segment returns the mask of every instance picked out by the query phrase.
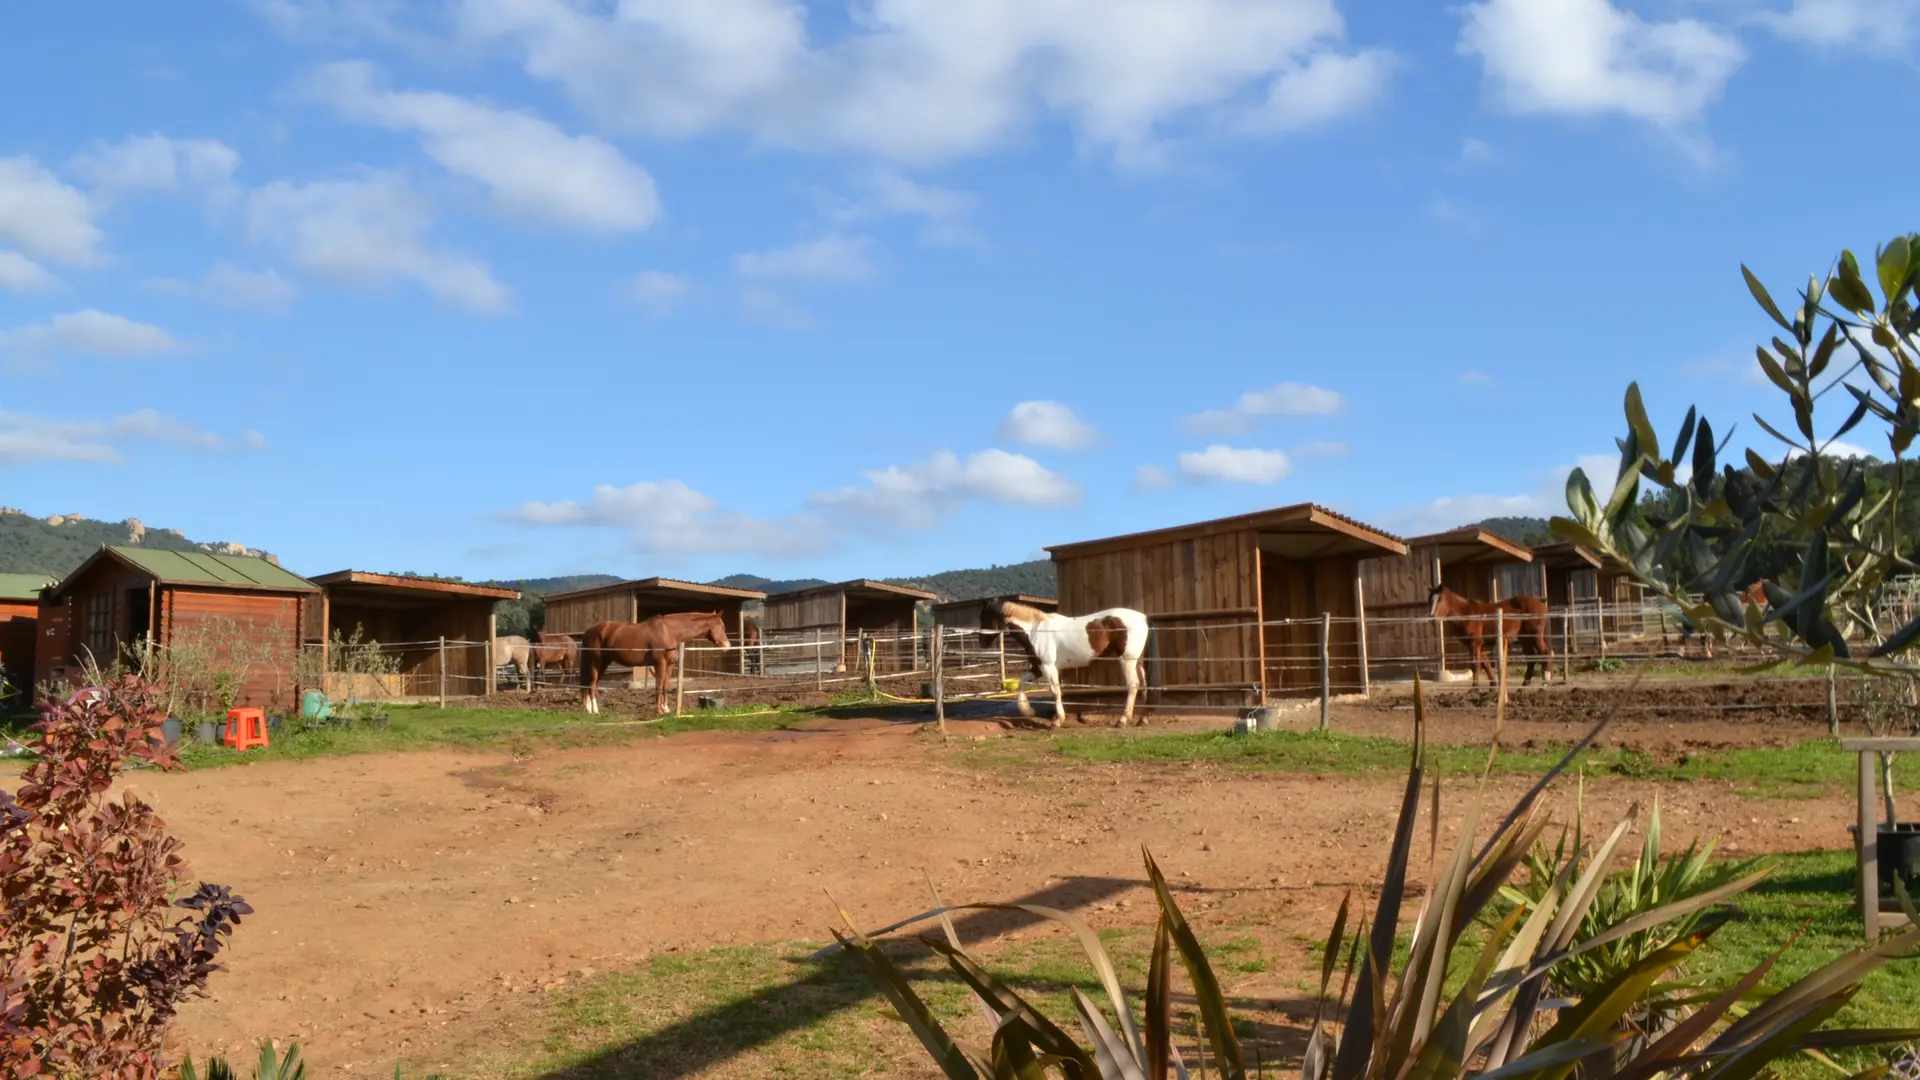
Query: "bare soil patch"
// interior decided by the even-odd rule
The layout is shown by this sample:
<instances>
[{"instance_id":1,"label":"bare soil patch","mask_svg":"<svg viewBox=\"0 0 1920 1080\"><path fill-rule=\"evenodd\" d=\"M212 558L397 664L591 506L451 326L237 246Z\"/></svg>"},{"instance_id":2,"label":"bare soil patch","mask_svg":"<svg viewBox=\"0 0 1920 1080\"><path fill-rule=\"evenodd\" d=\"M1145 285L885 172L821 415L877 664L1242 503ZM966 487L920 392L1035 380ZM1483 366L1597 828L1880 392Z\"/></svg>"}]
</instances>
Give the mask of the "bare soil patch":
<instances>
[{"instance_id":1,"label":"bare soil patch","mask_svg":"<svg viewBox=\"0 0 1920 1080\"><path fill-rule=\"evenodd\" d=\"M200 773L139 776L134 783L186 841L197 876L235 886L258 910L240 930L215 998L188 1007L179 1030L194 1051L297 1037L318 1075L390 1075L396 1058L411 1072L512 1052L513 1022L546 990L672 953L730 944L827 939L828 889L870 927L924 908L928 873L951 901L1026 898L1083 912L1098 926L1148 926L1152 908L1138 857L1143 842L1189 891L1183 901L1202 930L1268 923L1309 937L1323 934L1343 890L1371 882L1382 860L1400 781L1252 774L1207 766L968 767L923 724L859 719L812 721L799 730L753 733L712 732L527 757L434 751L234 767ZM1736 798L1724 784L1696 783L1660 792L1670 837L1727 834L1726 850L1742 853L1844 847L1851 806L1843 796L1775 802ZM1588 788L1589 813L1610 816L1656 789L1639 781L1613 780ZM1406 722L1389 706L1342 707L1336 722L1344 731ZM1237 991L1280 993L1300 972L1281 969L1238 977ZM996 917L969 921L969 939L1049 933ZM1463 702L1434 710L1463 739L1484 722ZM992 719L955 722L968 736L999 738L1004 727ZM1509 801L1525 786L1519 778L1498 782L1497 798ZM1465 785L1457 786L1449 812L1464 812ZM719 1063L698 1075L744 1075Z\"/></svg>"}]
</instances>

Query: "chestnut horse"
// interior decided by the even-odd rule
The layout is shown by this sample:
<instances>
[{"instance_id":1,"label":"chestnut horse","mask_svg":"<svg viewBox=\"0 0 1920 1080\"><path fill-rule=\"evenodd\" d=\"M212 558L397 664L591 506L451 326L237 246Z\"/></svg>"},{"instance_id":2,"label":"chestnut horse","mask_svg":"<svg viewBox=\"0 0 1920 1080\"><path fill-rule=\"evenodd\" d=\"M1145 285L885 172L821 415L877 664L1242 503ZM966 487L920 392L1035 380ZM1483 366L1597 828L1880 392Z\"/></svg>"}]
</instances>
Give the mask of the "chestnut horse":
<instances>
[{"instance_id":1,"label":"chestnut horse","mask_svg":"<svg viewBox=\"0 0 1920 1080\"><path fill-rule=\"evenodd\" d=\"M705 639L724 649L731 647L720 611L675 613L655 616L638 623L606 621L591 625L583 636L580 648L584 710L598 714L597 683L610 665L616 661L634 667L649 665L654 675L657 713L667 713L667 692L679 644Z\"/></svg>"},{"instance_id":2,"label":"chestnut horse","mask_svg":"<svg viewBox=\"0 0 1920 1080\"><path fill-rule=\"evenodd\" d=\"M563 677L573 671L580 647L567 635L538 630L530 630L531 640L528 646L528 658L531 676L526 689L531 693L533 683L538 681L542 672L549 668L557 668Z\"/></svg>"},{"instance_id":3,"label":"chestnut horse","mask_svg":"<svg viewBox=\"0 0 1920 1080\"><path fill-rule=\"evenodd\" d=\"M1149 629L1147 617L1134 609L1111 608L1080 617L1048 613L1012 601L984 600L980 618L983 639L994 632L1004 632L1023 646L1033 679L1048 682L1054 701L1052 726L1058 728L1065 713L1059 671L1087 666L1097 659L1119 660L1126 686L1126 701L1120 725L1125 726L1131 721L1138 691L1145 681L1144 653ZM1016 701L1021 716L1033 717L1023 677Z\"/></svg>"},{"instance_id":4,"label":"chestnut horse","mask_svg":"<svg viewBox=\"0 0 1920 1080\"><path fill-rule=\"evenodd\" d=\"M1487 639L1494 637L1497 613L1505 613L1500 618L1509 656L1517 638L1525 647L1528 657L1523 686L1531 683L1537 662L1545 667L1545 680L1550 682L1552 676L1551 653L1548 647L1546 633L1548 605L1532 595L1521 595L1494 602L1472 600L1461 596L1444 585L1435 585L1430 593L1431 614L1450 623L1468 643L1473 658L1472 679L1477 688L1480 671L1486 670L1490 687L1496 685L1492 665L1487 656Z\"/></svg>"},{"instance_id":5,"label":"chestnut horse","mask_svg":"<svg viewBox=\"0 0 1920 1080\"><path fill-rule=\"evenodd\" d=\"M1676 614L1681 642L1681 653L1684 658L1686 649L1696 638L1700 641L1705 659L1713 659L1713 638L1711 634L1694 625L1682 614ZM1737 594L1745 606L1757 607L1764 613L1769 605L1764 586L1771 580L1762 577Z\"/></svg>"}]
</instances>

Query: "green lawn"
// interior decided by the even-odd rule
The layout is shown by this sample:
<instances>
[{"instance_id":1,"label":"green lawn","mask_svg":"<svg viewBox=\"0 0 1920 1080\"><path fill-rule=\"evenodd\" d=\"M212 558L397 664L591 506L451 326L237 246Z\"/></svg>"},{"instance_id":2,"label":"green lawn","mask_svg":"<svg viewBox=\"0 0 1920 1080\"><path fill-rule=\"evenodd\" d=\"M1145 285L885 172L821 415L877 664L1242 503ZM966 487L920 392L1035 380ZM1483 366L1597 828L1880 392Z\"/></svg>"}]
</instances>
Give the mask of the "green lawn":
<instances>
[{"instance_id":1,"label":"green lawn","mask_svg":"<svg viewBox=\"0 0 1920 1080\"><path fill-rule=\"evenodd\" d=\"M718 1075L832 1078L889 1074L888 1064L919 1053L908 1034L857 970L843 959L807 960L810 944L784 942L669 954L626 971L597 975L536 1000L507 1034L508 1040L448 1076L569 1080L690 1073L705 1068ZM1863 942L1850 903L1850 854L1808 853L1781 857L1775 876L1741 901L1731 920L1701 953L1694 972L1730 979L1750 969L1804 926L1800 941L1767 984L1775 989ZM1288 925L1201 930L1213 963L1240 1011L1235 1025L1271 1066L1298 1044L1298 1029L1278 1027L1273 993L1299 1001L1328 927ZM980 950L987 965L1054 1016L1070 1018L1069 987L1105 1000L1077 946L1062 933ZM1847 1027L1913 1024L1920 995L1920 959L1906 959L1876 971L1836 1023ZM965 991L917 945L903 941L895 951L924 999L957 1034L978 1041L983 1028ZM1104 932L1101 936L1138 1008L1151 938L1143 928ZM1831 1073L1811 1059L1787 1064L1786 1076L1808 1080ZM1244 984L1268 988L1252 997L1235 990ZM1843 1059L1859 1066L1869 1063L1868 1051ZM1276 982L1265 974L1275 967L1287 976Z\"/></svg>"},{"instance_id":2,"label":"green lawn","mask_svg":"<svg viewBox=\"0 0 1920 1080\"><path fill-rule=\"evenodd\" d=\"M700 730L768 730L787 726L806 715L792 710L757 709L713 710L668 717L651 724L635 724L631 716L564 711L391 705L384 707L390 721L383 728L366 724L274 733L270 747L238 753L223 746L186 742L179 756L191 768L215 767L247 761L294 759L426 748L490 748L529 749L595 745Z\"/></svg>"},{"instance_id":3,"label":"green lawn","mask_svg":"<svg viewBox=\"0 0 1920 1080\"><path fill-rule=\"evenodd\" d=\"M1098 732L1024 743L967 744L957 752L985 764L1051 760L1079 764L1213 762L1231 767L1309 775L1405 774L1409 753L1408 743L1389 738L1335 733L1281 731L1243 735L1208 733L1138 735ZM1667 761L1633 750L1611 749L1582 753L1579 764L1589 774L1675 782L1708 779L1727 782L1742 794L1768 798L1817 797L1849 782L1856 767L1853 756L1841 751L1836 741L1822 738L1785 748L1755 748L1691 753ZM1561 758L1566 748L1504 749L1495 761L1496 773L1536 776ZM1444 774L1474 774L1486 766L1487 750L1478 746L1438 745L1429 747L1432 766Z\"/></svg>"}]
</instances>

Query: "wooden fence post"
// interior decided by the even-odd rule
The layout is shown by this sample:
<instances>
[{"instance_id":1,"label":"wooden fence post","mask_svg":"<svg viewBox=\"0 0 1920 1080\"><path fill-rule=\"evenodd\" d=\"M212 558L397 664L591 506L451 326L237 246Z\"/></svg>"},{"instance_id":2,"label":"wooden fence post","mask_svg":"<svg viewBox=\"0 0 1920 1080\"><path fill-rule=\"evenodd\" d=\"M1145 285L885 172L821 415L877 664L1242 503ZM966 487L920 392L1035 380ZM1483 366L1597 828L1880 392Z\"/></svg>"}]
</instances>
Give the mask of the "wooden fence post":
<instances>
[{"instance_id":1,"label":"wooden fence post","mask_svg":"<svg viewBox=\"0 0 1920 1080\"><path fill-rule=\"evenodd\" d=\"M1563 608L1561 612L1561 623L1563 679L1570 682L1571 674L1571 663L1573 651L1571 610Z\"/></svg>"},{"instance_id":2,"label":"wooden fence post","mask_svg":"<svg viewBox=\"0 0 1920 1080\"><path fill-rule=\"evenodd\" d=\"M488 640L484 647L485 691L490 698L497 690L497 668L495 662L495 643L497 639L497 615L490 612Z\"/></svg>"},{"instance_id":3,"label":"wooden fence post","mask_svg":"<svg viewBox=\"0 0 1920 1080\"><path fill-rule=\"evenodd\" d=\"M1436 615L1433 618L1435 628L1438 654L1438 665L1435 678L1435 683L1444 683L1447 669L1445 639L1445 624L1442 618Z\"/></svg>"},{"instance_id":4,"label":"wooden fence post","mask_svg":"<svg viewBox=\"0 0 1920 1080\"><path fill-rule=\"evenodd\" d=\"M877 695L876 672L877 635L870 637L865 630L861 630L861 647L868 691L870 696Z\"/></svg>"},{"instance_id":5,"label":"wooden fence post","mask_svg":"<svg viewBox=\"0 0 1920 1080\"><path fill-rule=\"evenodd\" d=\"M686 646L684 642L676 644L675 671L675 716L683 712L684 699L685 659Z\"/></svg>"},{"instance_id":6,"label":"wooden fence post","mask_svg":"<svg viewBox=\"0 0 1920 1080\"><path fill-rule=\"evenodd\" d=\"M443 634L438 640L438 706L442 709L446 708L447 688L446 684L447 672L446 639Z\"/></svg>"},{"instance_id":7,"label":"wooden fence post","mask_svg":"<svg viewBox=\"0 0 1920 1080\"><path fill-rule=\"evenodd\" d=\"M1829 663L1827 670L1826 704L1829 733L1831 737L1839 737L1839 724L1837 706L1836 666Z\"/></svg>"},{"instance_id":8,"label":"wooden fence post","mask_svg":"<svg viewBox=\"0 0 1920 1080\"><path fill-rule=\"evenodd\" d=\"M1499 666L1498 699L1499 704L1503 709L1507 703L1507 681L1506 677L1508 657L1504 627L1504 608L1496 609L1496 652Z\"/></svg>"},{"instance_id":9,"label":"wooden fence post","mask_svg":"<svg viewBox=\"0 0 1920 1080\"><path fill-rule=\"evenodd\" d=\"M930 641L930 664L932 668L932 679L934 691L934 704L937 726L944 740L947 736L947 731L944 704L944 662L943 641L936 628Z\"/></svg>"},{"instance_id":10,"label":"wooden fence post","mask_svg":"<svg viewBox=\"0 0 1920 1080\"><path fill-rule=\"evenodd\" d=\"M1329 654L1331 619L1330 613L1323 611L1320 622L1319 645L1320 699L1319 724L1320 730L1327 731L1330 693L1330 658Z\"/></svg>"},{"instance_id":11,"label":"wooden fence post","mask_svg":"<svg viewBox=\"0 0 1920 1080\"><path fill-rule=\"evenodd\" d=\"M1356 572L1355 581L1356 633L1359 649L1359 666L1362 695L1370 698L1370 666L1367 637L1367 620L1363 577Z\"/></svg>"},{"instance_id":12,"label":"wooden fence post","mask_svg":"<svg viewBox=\"0 0 1920 1080\"><path fill-rule=\"evenodd\" d=\"M824 666L823 631L817 627L813 629L814 645L814 655L816 674L816 691L823 691L824 683L823 664Z\"/></svg>"}]
</instances>

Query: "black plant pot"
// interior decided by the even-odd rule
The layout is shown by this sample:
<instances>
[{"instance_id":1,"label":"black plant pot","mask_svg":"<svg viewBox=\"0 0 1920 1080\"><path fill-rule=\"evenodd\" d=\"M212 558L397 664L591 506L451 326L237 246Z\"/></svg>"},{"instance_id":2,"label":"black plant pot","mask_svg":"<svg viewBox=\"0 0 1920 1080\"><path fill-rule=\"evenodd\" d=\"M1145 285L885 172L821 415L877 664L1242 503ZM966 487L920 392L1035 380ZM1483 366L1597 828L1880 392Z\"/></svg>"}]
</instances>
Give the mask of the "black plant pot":
<instances>
[{"instance_id":1,"label":"black plant pot","mask_svg":"<svg viewBox=\"0 0 1920 1080\"><path fill-rule=\"evenodd\" d=\"M199 743L212 744L219 741L219 725L211 721L203 721L196 727L196 736Z\"/></svg>"},{"instance_id":2,"label":"black plant pot","mask_svg":"<svg viewBox=\"0 0 1920 1080\"><path fill-rule=\"evenodd\" d=\"M1882 894L1892 895L1894 880L1902 881L1911 895L1920 895L1920 821L1898 822L1891 827L1882 824L1877 831L1877 860Z\"/></svg>"},{"instance_id":3,"label":"black plant pot","mask_svg":"<svg viewBox=\"0 0 1920 1080\"><path fill-rule=\"evenodd\" d=\"M169 717L164 720L162 725L164 740L167 745L175 745L179 743L182 735L183 727L182 721L177 718Z\"/></svg>"}]
</instances>

